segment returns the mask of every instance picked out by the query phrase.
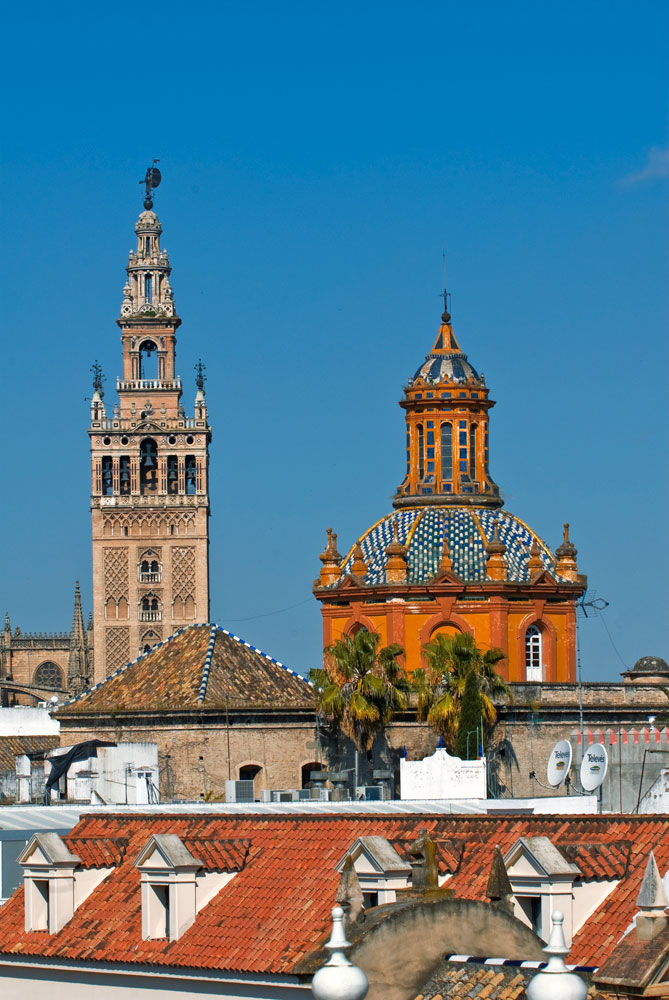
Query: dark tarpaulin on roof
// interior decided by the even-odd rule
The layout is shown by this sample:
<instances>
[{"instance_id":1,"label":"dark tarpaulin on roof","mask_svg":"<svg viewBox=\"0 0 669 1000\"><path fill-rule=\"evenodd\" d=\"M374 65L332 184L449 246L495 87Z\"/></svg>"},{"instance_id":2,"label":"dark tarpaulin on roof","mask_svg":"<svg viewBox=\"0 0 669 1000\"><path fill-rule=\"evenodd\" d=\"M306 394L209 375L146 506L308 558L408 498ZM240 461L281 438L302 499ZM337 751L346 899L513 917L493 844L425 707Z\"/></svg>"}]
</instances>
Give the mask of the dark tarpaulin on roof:
<instances>
[{"instance_id":1,"label":"dark tarpaulin on roof","mask_svg":"<svg viewBox=\"0 0 669 1000\"><path fill-rule=\"evenodd\" d=\"M75 745L66 753L50 760L52 764L51 772L45 786L46 794L59 781L60 777L68 771L71 764L97 755L97 746L117 746L115 742L93 739Z\"/></svg>"}]
</instances>

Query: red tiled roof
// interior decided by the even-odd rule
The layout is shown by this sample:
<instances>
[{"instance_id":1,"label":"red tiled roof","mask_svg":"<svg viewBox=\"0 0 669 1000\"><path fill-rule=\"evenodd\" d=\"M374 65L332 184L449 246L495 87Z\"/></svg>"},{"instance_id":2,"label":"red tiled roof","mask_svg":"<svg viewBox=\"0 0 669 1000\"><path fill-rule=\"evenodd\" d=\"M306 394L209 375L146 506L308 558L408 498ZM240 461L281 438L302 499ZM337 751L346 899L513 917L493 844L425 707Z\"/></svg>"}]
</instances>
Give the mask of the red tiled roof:
<instances>
[{"instance_id":1,"label":"red tiled roof","mask_svg":"<svg viewBox=\"0 0 669 1000\"><path fill-rule=\"evenodd\" d=\"M456 872L460 864L465 845L463 840L450 839L444 840L435 839L436 855L439 874L443 875ZM391 841L393 847L402 858L411 859L410 850L416 838Z\"/></svg>"},{"instance_id":2,"label":"red tiled roof","mask_svg":"<svg viewBox=\"0 0 669 1000\"><path fill-rule=\"evenodd\" d=\"M584 879L589 880L611 880L623 878L627 869L632 844L628 841L621 841L616 843L604 844L598 844L558 842L556 845L566 860L578 867Z\"/></svg>"},{"instance_id":3,"label":"red tiled roof","mask_svg":"<svg viewBox=\"0 0 669 1000\"><path fill-rule=\"evenodd\" d=\"M214 840L202 838L191 838L185 837L182 842L194 857L200 860L204 869L222 872L228 872L239 871L244 865L251 844L251 840Z\"/></svg>"},{"instance_id":4,"label":"red tiled roof","mask_svg":"<svg viewBox=\"0 0 669 1000\"><path fill-rule=\"evenodd\" d=\"M24 931L23 888L0 909L0 952L78 960L144 964L278 974L290 974L298 961L323 941L330 931L330 913L339 879L335 866L358 837L380 835L397 844L413 840L423 825L435 840L466 845L449 885L459 897L484 900L494 846L505 852L521 837L546 836L555 844L617 845L630 841L627 875L595 911L575 937L568 961L578 965L600 966L631 923L636 910L636 899L651 847L662 874L669 870L669 818L665 816L593 817L415 815L411 814L240 814L220 813L122 815L91 813L83 816L67 843L84 838L124 838L129 842L121 863L86 899L66 926L56 935ZM250 843L244 866L199 913L194 923L178 941L142 940L139 873L133 863L152 834L175 833L193 848L193 841Z\"/></svg>"},{"instance_id":5,"label":"red tiled roof","mask_svg":"<svg viewBox=\"0 0 669 1000\"><path fill-rule=\"evenodd\" d=\"M313 688L305 680L283 665L220 627L213 625L192 625L183 629L58 710L57 718L88 714L154 711L223 709L227 711L261 709L292 709L313 711L315 706Z\"/></svg>"},{"instance_id":6,"label":"red tiled roof","mask_svg":"<svg viewBox=\"0 0 669 1000\"><path fill-rule=\"evenodd\" d=\"M82 868L104 868L117 866L123 861L129 840L123 837L93 837L67 836L63 838L67 846L72 853L80 858Z\"/></svg>"}]
</instances>

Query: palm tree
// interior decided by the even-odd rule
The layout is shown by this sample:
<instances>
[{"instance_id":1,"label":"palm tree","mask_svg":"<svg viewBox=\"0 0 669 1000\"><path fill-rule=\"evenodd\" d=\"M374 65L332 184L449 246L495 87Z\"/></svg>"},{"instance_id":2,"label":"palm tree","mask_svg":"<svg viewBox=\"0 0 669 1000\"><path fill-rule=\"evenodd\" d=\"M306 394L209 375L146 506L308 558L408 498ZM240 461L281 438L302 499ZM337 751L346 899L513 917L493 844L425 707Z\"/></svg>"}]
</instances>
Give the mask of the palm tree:
<instances>
[{"instance_id":1,"label":"palm tree","mask_svg":"<svg viewBox=\"0 0 669 1000\"><path fill-rule=\"evenodd\" d=\"M399 663L397 658L403 654L402 647L394 643L379 649L380 635L362 629L353 636L345 636L324 649L324 667L310 670L309 678L318 689L318 711L326 718L330 720L352 739L359 750L370 751L377 734L392 717L393 712L406 708L410 686L403 667Z\"/></svg>"},{"instance_id":2,"label":"palm tree","mask_svg":"<svg viewBox=\"0 0 669 1000\"><path fill-rule=\"evenodd\" d=\"M476 645L474 637L468 633L458 633L451 636L440 634L424 646L423 651L427 661L427 669L421 668L415 671L412 678L412 686L417 695L417 708L419 721L426 720L452 747L457 731L461 704L469 673L475 675L480 696L483 719L489 727L496 721L497 713L493 700L497 696L510 693L510 688L494 668L505 656L502 650L495 648L482 652Z\"/></svg>"}]
</instances>

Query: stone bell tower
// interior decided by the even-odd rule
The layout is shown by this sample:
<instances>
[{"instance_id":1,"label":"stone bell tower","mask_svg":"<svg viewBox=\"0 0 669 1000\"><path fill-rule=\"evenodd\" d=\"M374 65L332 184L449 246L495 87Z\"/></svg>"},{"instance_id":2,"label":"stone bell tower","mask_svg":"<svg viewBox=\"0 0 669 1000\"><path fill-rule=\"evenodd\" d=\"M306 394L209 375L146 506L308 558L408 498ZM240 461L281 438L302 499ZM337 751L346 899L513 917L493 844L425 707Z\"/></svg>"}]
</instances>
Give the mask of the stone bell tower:
<instances>
[{"instance_id":1,"label":"stone bell tower","mask_svg":"<svg viewBox=\"0 0 669 1000\"><path fill-rule=\"evenodd\" d=\"M118 401L110 414L104 404L103 377L99 365L95 363L90 428L95 678L97 682L188 623L209 620L208 567L208 446L211 439L204 388L204 366L198 362L193 416L187 416L181 403L182 384L175 368L176 331L182 322L176 312L170 280L171 269L167 253L160 245L162 226L153 210L152 191L161 180L156 167L147 170L144 209L135 225L137 247L130 251L120 319L123 373L117 380Z\"/></svg>"}]
</instances>

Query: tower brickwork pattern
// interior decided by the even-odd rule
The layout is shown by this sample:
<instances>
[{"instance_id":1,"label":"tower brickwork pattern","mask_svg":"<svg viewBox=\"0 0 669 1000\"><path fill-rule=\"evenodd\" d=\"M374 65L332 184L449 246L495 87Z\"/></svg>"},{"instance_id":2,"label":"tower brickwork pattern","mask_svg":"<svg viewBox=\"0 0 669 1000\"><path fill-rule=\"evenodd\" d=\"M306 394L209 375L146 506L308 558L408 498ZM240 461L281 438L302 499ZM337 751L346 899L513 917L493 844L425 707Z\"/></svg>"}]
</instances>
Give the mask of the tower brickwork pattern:
<instances>
[{"instance_id":1,"label":"tower brickwork pattern","mask_svg":"<svg viewBox=\"0 0 669 1000\"><path fill-rule=\"evenodd\" d=\"M100 680L177 629L196 620L207 621L209 613L208 546L208 448L211 437L204 388L204 369L198 365L193 416L188 416L182 404L182 382L176 371L176 331L180 325L170 281L171 269L167 252L160 247L162 228L149 197L135 227L137 243L129 258L121 308L122 375L117 379L118 402L109 413L104 401L103 378L96 364L91 411L91 490L95 657L95 681Z\"/></svg>"}]
</instances>

